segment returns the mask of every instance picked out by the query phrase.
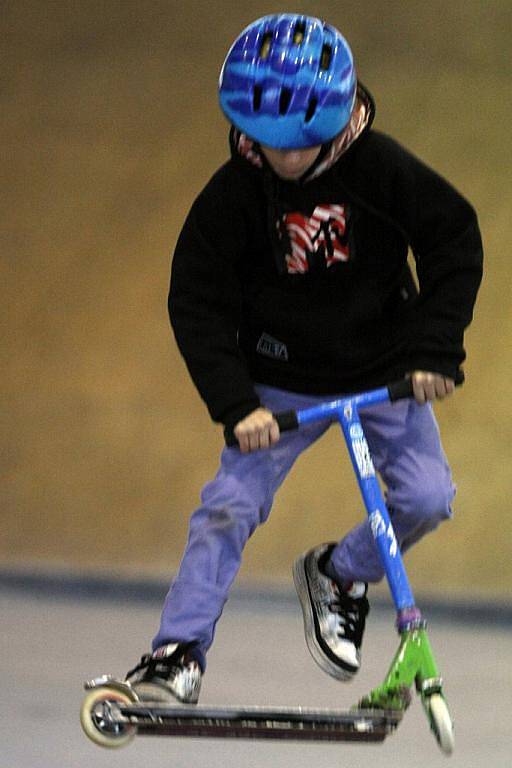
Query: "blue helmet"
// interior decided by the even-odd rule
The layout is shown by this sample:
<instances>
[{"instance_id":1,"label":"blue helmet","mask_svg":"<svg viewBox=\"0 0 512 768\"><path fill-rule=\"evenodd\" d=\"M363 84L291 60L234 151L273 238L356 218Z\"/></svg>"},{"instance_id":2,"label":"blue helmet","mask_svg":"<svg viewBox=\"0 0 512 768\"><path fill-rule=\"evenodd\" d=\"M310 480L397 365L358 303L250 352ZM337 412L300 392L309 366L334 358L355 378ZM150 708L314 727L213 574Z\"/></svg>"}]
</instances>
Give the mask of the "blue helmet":
<instances>
[{"instance_id":1,"label":"blue helmet","mask_svg":"<svg viewBox=\"0 0 512 768\"><path fill-rule=\"evenodd\" d=\"M237 128L259 143L277 149L305 148L327 143L348 124L355 100L357 83L352 54L346 41L337 29L316 18L297 14L280 14L266 16L252 23L237 38L229 51L222 68L219 83L219 101L224 114Z\"/></svg>"}]
</instances>

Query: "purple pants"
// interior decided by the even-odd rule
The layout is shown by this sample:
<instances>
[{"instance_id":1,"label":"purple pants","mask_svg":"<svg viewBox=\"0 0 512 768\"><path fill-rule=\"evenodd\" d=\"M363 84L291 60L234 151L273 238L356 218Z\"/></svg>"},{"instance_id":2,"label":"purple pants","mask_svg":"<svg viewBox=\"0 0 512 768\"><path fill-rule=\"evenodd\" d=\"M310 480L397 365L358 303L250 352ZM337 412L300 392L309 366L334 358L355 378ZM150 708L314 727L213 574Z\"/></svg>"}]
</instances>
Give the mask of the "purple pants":
<instances>
[{"instance_id":1,"label":"purple pants","mask_svg":"<svg viewBox=\"0 0 512 768\"><path fill-rule=\"evenodd\" d=\"M278 443L270 449L242 455L236 448L224 449L221 456L221 466L214 480L205 486L201 495L201 506L191 515L188 541L179 569L164 603L159 632L153 641L153 649L172 641L197 642L201 664L205 667L205 655L213 640L216 623L221 614L232 583L239 569L244 546L255 529L268 518L275 494L299 455L322 435L330 427L330 423L306 425L298 431L284 433ZM448 464L440 442L439 431L430 405L419 406L414 400L401 400L396 403L373 406L359 413L376 468L387 489L387 505L402 552L452 514L450 505L455 493ZM342 539L333 552L331 562L340 580L378 582L385 574L366 518ZM292 393L259 385L257 390L263 404L274 412L309 407L329 398Z\"/></svg>"}]
</instances>

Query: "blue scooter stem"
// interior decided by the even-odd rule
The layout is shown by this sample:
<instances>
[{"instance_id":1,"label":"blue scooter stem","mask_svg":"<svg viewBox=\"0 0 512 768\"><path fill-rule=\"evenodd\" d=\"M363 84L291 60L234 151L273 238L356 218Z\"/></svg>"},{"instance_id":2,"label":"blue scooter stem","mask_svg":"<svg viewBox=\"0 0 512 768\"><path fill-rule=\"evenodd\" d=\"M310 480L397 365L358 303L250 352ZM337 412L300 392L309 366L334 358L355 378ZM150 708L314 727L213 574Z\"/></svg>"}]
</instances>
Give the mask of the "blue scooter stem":
<instances>
[{"instance_id":1,"label":"blue scooter stem","mask_svg":"<svg viewBox=\"0 0 512 768\"><path fill-rule=\"evenodd\" d=\"M413 608L415 603L406 573L398 544L379 484L359 416L359 409L380 403L389 402L391 398L388 386L354 396L320 404L297 412L296 417L298 426L326 419L337 419L341 426L366 509L372 534L376 543L397 612ZM412 391L412 383L406 389L400 381L402 397L409 397Z\"/></svg>"},{"instance_id":2,"label":"blue scooter stem","mask_svg":"<svg viewBox=\"0 0 512 768\"><path fill-rule=\"evenodd\" d=\"M397 612L408 610L415 606L415 600L408 580L400 550L376 474L367 442L361 423L357 404L353 402L352 407L346 406L338 412L338 417L345 439L367 512L370 529L377 547ZM379 403L390 401L387 390L376 391L371 403ZM371 402L363 402L359 407L364 407Z\"/></svg>"}]
</instances>

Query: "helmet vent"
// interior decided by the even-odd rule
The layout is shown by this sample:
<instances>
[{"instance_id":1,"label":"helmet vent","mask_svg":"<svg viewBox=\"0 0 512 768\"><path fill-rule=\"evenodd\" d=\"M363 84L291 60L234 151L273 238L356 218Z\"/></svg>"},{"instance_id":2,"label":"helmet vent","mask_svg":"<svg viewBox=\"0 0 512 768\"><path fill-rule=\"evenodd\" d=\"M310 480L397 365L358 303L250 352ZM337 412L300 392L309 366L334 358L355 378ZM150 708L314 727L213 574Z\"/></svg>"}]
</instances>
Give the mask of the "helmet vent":
<instances>
[{"instance_id":1,"label":"helmet vent","mask_svg":"<svg viewBox=\"0 0 512 768\"><path fill-rule=\"evenodd\" d=\"M298 21L296 24L294 29L293 42L295 45L299 45L303 42L305 35L306 29L306 25L304 21Z\"/></svg>"},{"instance_id":2,"label":"helmet vent","mask_svg":"<svg viewBox=\"0 0 512 768\"><path fill-rule=\"evenodd\" d=\"M306 113L305 118L305 122L307 123L311 121L316 111L317 106L318 102L317 98L313 96L310 100Z\"/></svg>"},{"instance_id":3,"label":"helmet vent","mask_svg":"<svg viewBox=\"0 0 512 768\"><path fill-rule=\"evenodd\" d=\"M257 112L260 109L261 105L262 93L262 89L260 85L255 85L253 91L253 110Z\"/></svg>"},{"instance_id":4,"label":"helmet vent","mask_svg":"<svg viewBox=\"0 0 512 768\"><path fill-rule=\"evenodd\" d=\"M268 58L270 51L273 34L270 32L266 32L263 36L262 42L260 47L259 54L260 59L265 60Z\"/></svg>"},{"instance_id":5,"label":"helmet vent","mask_svg":"<svg viewBox=\"0 0 512 768\"><path fill-rule=\"evenodd\" d=\"M279 106L279 114L284 116L287 112L290 104L292 94L290 90L286 88L282 88L280 93Z\"/></svg>"},{"instance_id":6,"label":"helmet vent","mask_svg":"<svg viewBox=\"0 0 512 768\"><path fill-rule=\"evenodd\" d=\"M332 47L328 44L323 44L320 60L320 70L328 70L331 62L332 56Z\"/></svg>"}]
</instances>

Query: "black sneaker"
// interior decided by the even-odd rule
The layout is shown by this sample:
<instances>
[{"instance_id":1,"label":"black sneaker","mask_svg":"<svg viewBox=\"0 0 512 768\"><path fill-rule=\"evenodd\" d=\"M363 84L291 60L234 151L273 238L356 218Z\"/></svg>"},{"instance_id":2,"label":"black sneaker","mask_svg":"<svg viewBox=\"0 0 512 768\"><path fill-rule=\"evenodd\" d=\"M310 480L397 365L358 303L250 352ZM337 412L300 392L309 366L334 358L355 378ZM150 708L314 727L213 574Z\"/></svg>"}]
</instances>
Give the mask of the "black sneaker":
<instances>
[{"instance_id":1,"label":"black sneaker","mask_svg":"<svg viewBox=\"0 0 512 768\"><path fill-rule=\"evenodd\" d=\"M335 544L323 544L305 553L296 560L293 570L294 580L303 613L306 642L309 650L314 659L321 668L330 675L340 680L348 681L358 672L361 662L360 651L366 616L370 610L366 595L368 585L363 582L354 582L348 591L343 588L323 572L322 567L328 560Z\"/></svg>"},{"instance_id":2,"label":"black sneaker","mask_svg":"<svg viewBox=\"0 0 512 768\"><path fill-rule=\"evenodd\" d=\"M202 670L192 651L193 645L175 643L166 645L158 649L152 654L144 655L138 665L127 674L126 679L132 686L141 700L155 702L168 702L174 698L183 703L196 704L198 700L202 676Z\"/></svg>"}]
</instances>

